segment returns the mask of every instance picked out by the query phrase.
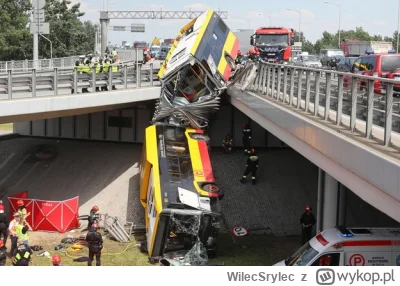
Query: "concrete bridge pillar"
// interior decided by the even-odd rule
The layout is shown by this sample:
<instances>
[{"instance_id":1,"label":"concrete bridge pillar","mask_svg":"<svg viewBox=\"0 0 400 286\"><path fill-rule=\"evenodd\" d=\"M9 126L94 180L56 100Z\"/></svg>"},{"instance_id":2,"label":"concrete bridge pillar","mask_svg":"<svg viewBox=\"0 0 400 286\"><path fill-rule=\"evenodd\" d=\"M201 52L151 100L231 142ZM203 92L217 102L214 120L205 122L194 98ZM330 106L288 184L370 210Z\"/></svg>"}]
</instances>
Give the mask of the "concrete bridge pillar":
<instances>
[{"instance_id":1,"label":"concrete bridge pillar","mask_svg":"<svg viewBox=\"0 0 400 286\"><path fill-rule=\"evenodd\" d=\"M338 225L345 225L346 221L346 187L344 186L334 178L319 168L318 189L317 221L317 233L327 229L333 228Z\"/></svg>"},{"instance_id":2,"label":"concrete bridge pillar","mask_svg":"<svg viewBox=\"0 0 400 286\"><path fill-rule=\"evenodd\" d=\"M107 46L108 44L108 25L110 21L109 17L108 16L108 12L103 12L105 11L101 12L100 11L100 16L101 34L101 49L100 54L104 54Z\"/></svg>"}]
</instances>

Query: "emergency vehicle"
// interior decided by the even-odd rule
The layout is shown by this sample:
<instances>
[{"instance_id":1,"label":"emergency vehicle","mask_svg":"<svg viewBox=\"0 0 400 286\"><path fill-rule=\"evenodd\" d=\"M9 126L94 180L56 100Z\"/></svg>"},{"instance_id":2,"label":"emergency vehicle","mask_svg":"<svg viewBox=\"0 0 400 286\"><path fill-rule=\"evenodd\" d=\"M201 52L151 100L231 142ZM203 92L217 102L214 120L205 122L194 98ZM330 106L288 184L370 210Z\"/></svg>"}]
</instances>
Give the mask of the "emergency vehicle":
<instances>
[{"instance_id":1,"label":"emergency vehicle","mask_svg":"<svg viewBox=\"0 0 400 286\"><path fill-rule=\"evenodd\" d=\"M338 228L326 230L318 234L299 249L296 253L273 266L400 266L400 228L354 228L336 227Z\"/></svg>"}]
</instances>

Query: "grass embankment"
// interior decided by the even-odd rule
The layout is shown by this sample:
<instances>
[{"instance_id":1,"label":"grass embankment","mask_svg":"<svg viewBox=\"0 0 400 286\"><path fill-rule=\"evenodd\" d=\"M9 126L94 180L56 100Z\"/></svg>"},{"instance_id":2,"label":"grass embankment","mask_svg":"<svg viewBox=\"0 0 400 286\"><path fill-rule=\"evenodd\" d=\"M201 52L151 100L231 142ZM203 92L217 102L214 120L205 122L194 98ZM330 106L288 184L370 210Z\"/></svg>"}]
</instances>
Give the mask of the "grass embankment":
<instances>
[{"instance_id":1,"label":"grass embankment","mask_svg":"<svg viewBox=\"0 0 400 286\"><path fill-rule=\"evenodd\" d=\"M300 247L299 238L295 237L252 236L236 238L234 241L230 235L221 235L218 240L219 248L217 258L211 260L216 264L220 264L228 266L267 266L272 265L282 260L293 253ZM116 242L108 239L104 241L104 248L102 254L102 265L107 266L150 266L147 255L140 252L139 248L135 246L137 243L133 238L130 244ZM88 251L85 245L82 250L73 252L62 250L54 251L54 242L47 244L42 244L44 250L48 251L51 255L57 254L61 256L63 266L86 266L87 262L74 262L73 259L82 256L88 256ZM33 266L51 266L51 257L36 257L36 254L42 251L36 252L33 262Z\"/></svg>"}]
</instances>

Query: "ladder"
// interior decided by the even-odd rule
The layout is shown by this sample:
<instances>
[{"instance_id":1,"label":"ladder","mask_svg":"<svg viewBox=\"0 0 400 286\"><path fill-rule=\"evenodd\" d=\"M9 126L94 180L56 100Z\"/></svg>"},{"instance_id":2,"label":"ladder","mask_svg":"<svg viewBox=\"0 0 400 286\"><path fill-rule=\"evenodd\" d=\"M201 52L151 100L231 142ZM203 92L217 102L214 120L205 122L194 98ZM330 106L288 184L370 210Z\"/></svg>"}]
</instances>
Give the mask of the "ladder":
<instances>
[{"instance_id":1,"label":"ladder","mask_svg":"<svg viewBox=\"0 0 400 286\"><path fill-rule=\"evenodd\" d=\"M126 223L131 225L130 228L129 234L125 231L124 227L119 221L117 217L108 216L107 212L104 216L103 223L104 229L112 235L117 241L122 242L130 242L130 234L132 231L133 223Z\"/></svg>"}]
</instances>

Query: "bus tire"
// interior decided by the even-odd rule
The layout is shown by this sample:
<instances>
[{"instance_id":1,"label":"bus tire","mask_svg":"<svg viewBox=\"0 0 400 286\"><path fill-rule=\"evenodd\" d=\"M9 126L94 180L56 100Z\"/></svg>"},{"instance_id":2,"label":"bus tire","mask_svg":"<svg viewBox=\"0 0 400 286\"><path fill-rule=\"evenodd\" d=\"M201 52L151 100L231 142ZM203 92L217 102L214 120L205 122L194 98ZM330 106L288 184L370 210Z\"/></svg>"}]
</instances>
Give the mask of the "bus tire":
<instances>
[{"instance_id":1,"label":"bus tire","mask_svg":"<svg viewBox=\"0 0 400 286\"><path fill-rule=\"evenodd\" d=\"M220 191L220 188L214 184L206 184L201 188L205 191L213 193L218 193L219 195Z\"/></svg>"},{"instance_id":2,"label":"bus tire","mask_svg":"<svg viewBox=\"0 0 400 286\"><path fill-rule=\"evenodd\" d=\"M225 57L226 60L230 67L231 67L232 71L236 70L236 66L235 61L230 55L226 54Z\"/></svg>"}]
</instances>

